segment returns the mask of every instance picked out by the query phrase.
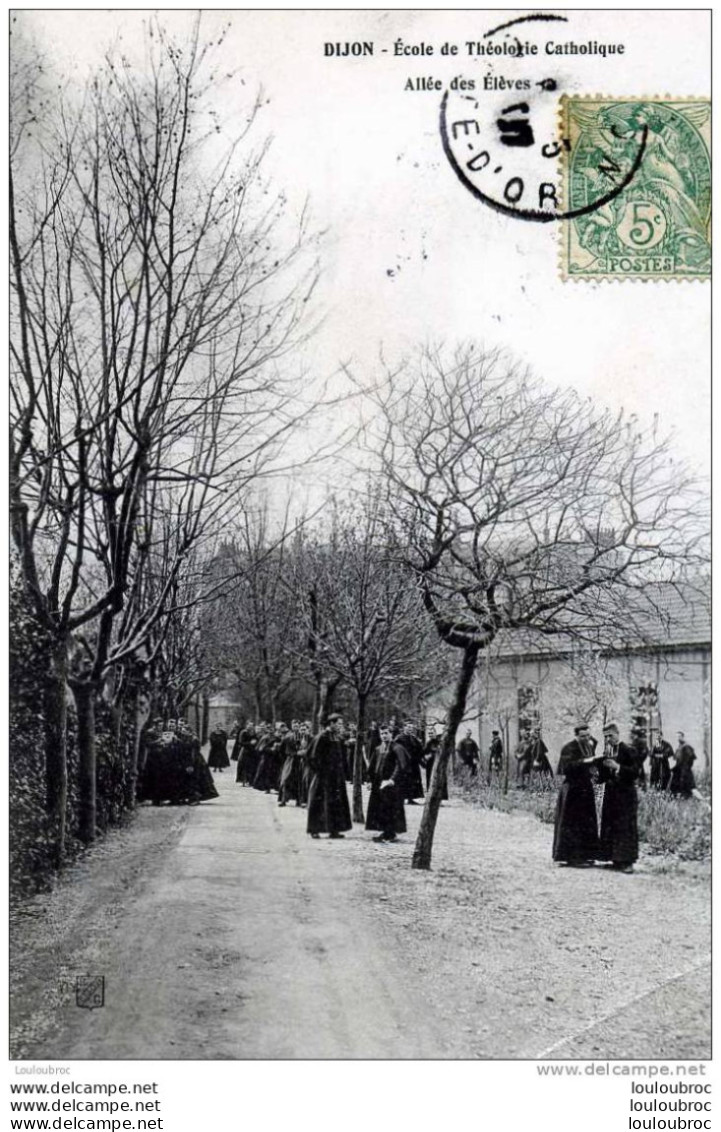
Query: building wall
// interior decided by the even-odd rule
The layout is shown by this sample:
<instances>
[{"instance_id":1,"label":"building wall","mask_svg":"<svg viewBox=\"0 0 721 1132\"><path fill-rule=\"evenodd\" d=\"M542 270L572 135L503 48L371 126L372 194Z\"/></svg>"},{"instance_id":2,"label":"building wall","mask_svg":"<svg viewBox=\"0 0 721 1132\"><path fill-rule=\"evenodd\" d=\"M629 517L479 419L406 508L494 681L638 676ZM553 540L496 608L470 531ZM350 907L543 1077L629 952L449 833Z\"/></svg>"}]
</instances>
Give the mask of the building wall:
<instances>
[{"instance_id":1,"label":"building wall","mask_svg":"<svg viewBox=\"0 0 721 1132\"><path fill-rule=\"evenodd\" d=\"M618 722L622 738L629 740L633 714L631 689L651 683L658 687L658 720L666 738L675 748L678 730L682 730L699 757L698 771L710 763L709 713L710 650L700 647L667 654L611 658L600 667L580 662L575 671L564 661L498 661L480 668L469 702L464 728L470 726L486 756L490 743L492 729L498 729L513 752L519 739L519 688L536 689L539 721L552 764L556 764L561 747L572 737L575 721L588 721L593 734L600 740L604 721ZM440 700L434 707L438 715L443 708Z\"/></svg>"},{"instance_id":2,"label":"building wall","mask_svg":"<svg viewBox=\"0 0 721 1132\"><path fill-rule=\"evenodd\" d=\"M242 705L238 703L223 702L215 702L211 699L209 706L208 723L209 732L217 727L224 728L229 734L237 719L242 717Z\"/></svg>"}]
</instances>

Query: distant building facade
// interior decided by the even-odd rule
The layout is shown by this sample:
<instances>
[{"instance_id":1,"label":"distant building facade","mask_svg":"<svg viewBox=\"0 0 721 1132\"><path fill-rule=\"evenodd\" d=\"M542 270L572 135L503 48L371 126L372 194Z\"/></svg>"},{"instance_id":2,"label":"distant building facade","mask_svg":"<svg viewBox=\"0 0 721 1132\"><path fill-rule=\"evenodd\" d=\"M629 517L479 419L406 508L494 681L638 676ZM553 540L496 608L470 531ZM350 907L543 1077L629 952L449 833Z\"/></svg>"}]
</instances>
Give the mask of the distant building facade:
<instances>
[{"instance_id":1,"label":"distant building facade","mask_svg":"<svg viewBox=\"0 0 721 1132\"><path fill-rule=\"evenodd\" d=\"M465 724L477 734L484 760L487 756L493 730L499 730L511 757L511 775L515 765L513 754L525 729L538 728L548 749L550 760L555 770L562 745L572 737L574 724L585 721L600 742L605 721L617 722L625 742L640 735L650 748L661 730L673 747L681 730L698 755L698 772L710 765L711 638L709 606L705 595L695 590L692 598L680 594L676 589L657 587L659 595L657 624L649 624L643 640L621 642L613 648L597 651L529 635L499 639L487 656L482 657L468 704ZM436 704L435 717L442 715L441 704Z\"/></svg>"},{"instance_id":2,"label":"distant building facade","mask_svg":"<svg viewBox=\"0 0 721 1132\"><path fill-rule=\"evenodd\" d=\"M243 706L235 689L230 688L218 692L210 696L208 703L208 728L209 732L216 728L222 728L230 732L237 721L242 719L243 713Z\"/></svg>"}]
</instances>

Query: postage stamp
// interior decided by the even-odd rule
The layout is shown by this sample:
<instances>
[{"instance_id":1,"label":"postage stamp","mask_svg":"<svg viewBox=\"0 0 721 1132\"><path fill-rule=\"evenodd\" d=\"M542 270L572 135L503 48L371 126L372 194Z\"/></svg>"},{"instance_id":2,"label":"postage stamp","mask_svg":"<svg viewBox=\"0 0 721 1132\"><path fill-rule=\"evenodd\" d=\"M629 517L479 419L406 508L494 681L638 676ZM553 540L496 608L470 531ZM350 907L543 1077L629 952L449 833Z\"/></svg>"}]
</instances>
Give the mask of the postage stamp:
<instances>
[{"instance_id":1,"label":"postage stamp","mask_svg":"<svg viewBox=\"0 0 721 1132\"><path fill-rule=\"evenodd\" d=\"M562 275L564 279L704 279L710 276L711 253L710 236L711 211L710 102L702 99L618 99L574 96L561 99L562 133L565 143L561 153L563 210L567 218L560 227ZM634 163L637 169L620 192L605 200L610 189Z\"/></svg>"}]
</instances>

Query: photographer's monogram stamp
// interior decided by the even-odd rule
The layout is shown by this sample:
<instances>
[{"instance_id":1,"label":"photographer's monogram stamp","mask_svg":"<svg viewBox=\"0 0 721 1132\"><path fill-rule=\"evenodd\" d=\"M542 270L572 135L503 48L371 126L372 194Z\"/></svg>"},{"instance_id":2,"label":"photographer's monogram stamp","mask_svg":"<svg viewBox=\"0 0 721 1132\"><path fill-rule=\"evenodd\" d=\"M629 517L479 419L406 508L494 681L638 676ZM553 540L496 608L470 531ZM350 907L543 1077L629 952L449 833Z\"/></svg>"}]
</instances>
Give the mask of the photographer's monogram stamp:
<instances>
[{"instance_id":1,"label":"photographer's monogram stamp","mask_svg":"<svg viewBox=\"0 0 721 1132\"><path fill-rule=\"evenodd\" d=\"M105 1006L105 977L101 975L84 975L77 977L75 984L75 998L76 1006L87 1009L96 1009Z\"/></svg>"}]
</instances>

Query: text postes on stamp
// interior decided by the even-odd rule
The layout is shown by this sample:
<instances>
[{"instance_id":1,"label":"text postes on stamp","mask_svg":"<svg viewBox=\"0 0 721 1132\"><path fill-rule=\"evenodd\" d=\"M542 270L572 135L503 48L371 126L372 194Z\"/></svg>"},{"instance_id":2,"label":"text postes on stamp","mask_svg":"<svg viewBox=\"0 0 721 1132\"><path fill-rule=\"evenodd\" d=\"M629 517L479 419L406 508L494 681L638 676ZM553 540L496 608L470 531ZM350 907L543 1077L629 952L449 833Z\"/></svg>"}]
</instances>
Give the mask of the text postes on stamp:
<instances>
[{"instance_id":1,"label":"text postes on stamp","mask_svg":"<svg viewBox=\"0 0 721 1132\"><path fill-rule=\"evenodd\" d=\"M710 274L711 169L710 158L710 103L699 99L626 99L567 97L562 98L562 135L569 142L562 152L562 210L571 216L561 228L563 278L569 279L706 279ZM642 160L634 175L612 199L603 203L611 184L617 184L637 158L639 130L643 128L647 137Z\"/></svg>"}]
</instances>

